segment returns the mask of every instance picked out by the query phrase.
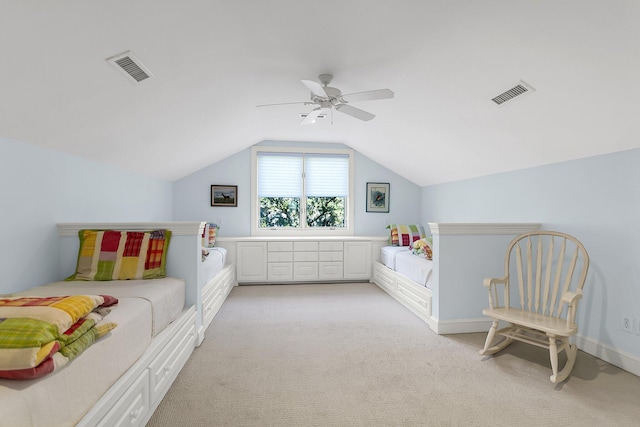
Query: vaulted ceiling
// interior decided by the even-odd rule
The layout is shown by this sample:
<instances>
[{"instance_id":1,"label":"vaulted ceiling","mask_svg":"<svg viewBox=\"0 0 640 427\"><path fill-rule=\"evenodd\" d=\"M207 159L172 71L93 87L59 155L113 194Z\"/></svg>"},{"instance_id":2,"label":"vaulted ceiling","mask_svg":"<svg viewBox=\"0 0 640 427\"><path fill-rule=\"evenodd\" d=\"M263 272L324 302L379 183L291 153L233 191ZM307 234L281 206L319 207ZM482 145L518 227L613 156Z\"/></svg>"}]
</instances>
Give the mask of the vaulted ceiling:
<instances>
[{"instance_id":1,"label":"vaulted ceiling","mask_svg":"<svg viewBox=\"0 0 640 427\"><path fill-rule=\"evenodd\" d=\"M250 0L24 1L0 0L0 135L173 181L263 140L342 142L417 184L424 186L640 147L639 116L640 110L640 2L633 0L508 0L395 0ZM377 116L367 123L338 112L312 125L300 126L300 116L315 107L302 104L255 108L259 104L304 101L311 95L300 79L316 80L320 73L334 74L332 85L347 93L390 87L395 93L394 99L357 102L352 104ZM139 83L131 82L104 59L129 49L154 76ZM522 81L536 90L498 106L490 99Z\"/></svg>"}]
</instances>

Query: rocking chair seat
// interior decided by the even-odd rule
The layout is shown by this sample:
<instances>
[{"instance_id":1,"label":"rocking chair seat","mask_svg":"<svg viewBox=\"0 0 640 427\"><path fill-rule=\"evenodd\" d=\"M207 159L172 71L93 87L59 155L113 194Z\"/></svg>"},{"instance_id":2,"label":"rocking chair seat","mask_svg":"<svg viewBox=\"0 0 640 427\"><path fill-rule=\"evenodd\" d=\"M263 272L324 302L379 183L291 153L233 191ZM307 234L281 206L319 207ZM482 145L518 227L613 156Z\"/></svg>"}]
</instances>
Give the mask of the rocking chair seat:
<instances>
[{"instance_id":1,"label":"rocking chair seat","mask_svg":"<svg viewBox=\"0 0 640 427\"><path fill-rule=\"evenodd\" d=\"M565 319L559 318L519 309L500 307L501 308L484 309L483 314L489 317L507 322L527 328L539 331L551 336L560 336L567 337L577 333L578 327L574 323L573 327L568 327Z\"/></svg>"}]
</instances>

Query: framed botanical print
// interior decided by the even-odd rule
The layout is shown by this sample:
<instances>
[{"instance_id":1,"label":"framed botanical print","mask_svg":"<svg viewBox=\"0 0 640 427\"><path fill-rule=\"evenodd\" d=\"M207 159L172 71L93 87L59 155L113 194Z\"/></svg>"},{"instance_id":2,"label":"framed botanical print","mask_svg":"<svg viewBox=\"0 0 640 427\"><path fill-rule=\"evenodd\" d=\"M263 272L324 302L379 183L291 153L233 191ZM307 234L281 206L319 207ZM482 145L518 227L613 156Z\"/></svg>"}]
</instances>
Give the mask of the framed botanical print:
<instances>
[{"instance_id":1,"label":"framed botanical print","mask_svg":"<svg viewBox=\"0 0 640 427\"><path fill-rule=\"evenodd\" d=\"M389 213L389 201L390 183L380 183L368 182L366 185L366 212L370 212Z\"/></svg>"}]
</instances>

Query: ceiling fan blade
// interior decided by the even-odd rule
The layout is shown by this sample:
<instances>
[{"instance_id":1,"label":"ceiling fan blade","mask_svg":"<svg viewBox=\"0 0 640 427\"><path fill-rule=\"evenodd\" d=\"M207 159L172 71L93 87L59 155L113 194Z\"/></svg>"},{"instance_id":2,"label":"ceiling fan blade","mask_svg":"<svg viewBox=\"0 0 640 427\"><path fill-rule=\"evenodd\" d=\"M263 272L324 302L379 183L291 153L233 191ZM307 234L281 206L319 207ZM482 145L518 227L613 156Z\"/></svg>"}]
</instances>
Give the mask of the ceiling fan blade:
<instances>
[{"instance_id":1,"label":"ceiling fan blade","mask_svg":"<svg viewBox=\"0 0 640 427\"><path fill-rule=\"evenodd\" d=\"M324 108L317 108L313 110L300 122L300 125L307 125L315 123L319 115L323 113Z\"/></svg>"},{"instance_id":2,"label":"ceiling fan blade","mask_svg":"<svg viewBox=\"0 0 640 427\"><path fill-rule=\"evenodd\" d=\"M344 104L340 104L335 107L337 111L344 113L360 120L367 121L371 120L376 116L373 114L365 111L349 105Z\"/></svg>"},{"instance_id":3,"label":"ceiling fan blade","mask_svg":"<svg viewBox=\"0 0 640 427\"><path fill-rule=\"evenodd\" d=\"M346 94L340 97L346 102L353 102L370 100L389 99L394 97L394 92L389 89L380 89L376 90Z\"/></svg>"},{"instance_id":4,"label":"ceiling fan blade","mask_svg":"<svg viewBox=\"0 0 640 427\"><path fill-rule=\"evenodd\" d=\"M274 106L287 105L300 104L309 105L313 104L313 103L306 101L302 101L304 102L294 102L284 103L266 104L256 105L256 107Z\"/></svg>"},{"instance_id":5,"label":"ceiling fan blade","mask_svg":"<svg viewBox=\"0 0 640 427\"><path fill-rule=\"evenodd\" d=\"M314 81L308 80L301 80L302 83L316 96L322 98L327 98L328 96L323 87L320 83Z\"/></svg>"}]
</instances>

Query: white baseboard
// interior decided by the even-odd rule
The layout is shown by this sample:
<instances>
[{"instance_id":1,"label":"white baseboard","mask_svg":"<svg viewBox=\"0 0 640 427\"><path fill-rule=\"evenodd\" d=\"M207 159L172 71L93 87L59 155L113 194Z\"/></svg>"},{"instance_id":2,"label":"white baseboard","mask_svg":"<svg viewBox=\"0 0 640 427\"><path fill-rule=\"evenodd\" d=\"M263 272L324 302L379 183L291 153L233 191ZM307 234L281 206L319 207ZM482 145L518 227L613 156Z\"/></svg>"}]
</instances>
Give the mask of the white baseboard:
<instances>
[{"instance_id":1,"label":"white baseboard","mask_svg":"<svg viewBox=\"0 0 640 427\"><path fill-rule=\"evenodd\" d=\"M635 375L640 376L640 359L636 356L617 349L608 345L597 342L590 338L582 336L576 336L576 343L579 349L585 352L601 359Z\"/></svg>"},{"instance_id":2,"label":"white baseboard","mask_svg":"<svg viewBox=\"0 0 640 427\"><path fill-rule=\"evenodd\" d=\"M488 331L492 323L491 319L484 318L468 319L440 320L434 319L432 316L430 324L431 328L438 334L456 334L463 333L486 332Z\"/></svg>"}]
</instances>

